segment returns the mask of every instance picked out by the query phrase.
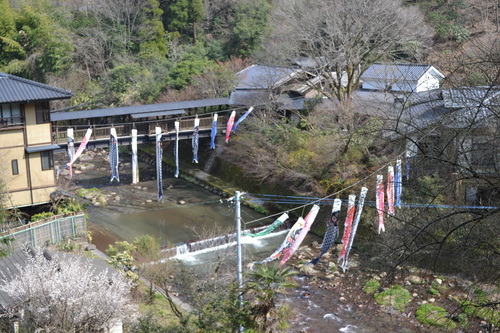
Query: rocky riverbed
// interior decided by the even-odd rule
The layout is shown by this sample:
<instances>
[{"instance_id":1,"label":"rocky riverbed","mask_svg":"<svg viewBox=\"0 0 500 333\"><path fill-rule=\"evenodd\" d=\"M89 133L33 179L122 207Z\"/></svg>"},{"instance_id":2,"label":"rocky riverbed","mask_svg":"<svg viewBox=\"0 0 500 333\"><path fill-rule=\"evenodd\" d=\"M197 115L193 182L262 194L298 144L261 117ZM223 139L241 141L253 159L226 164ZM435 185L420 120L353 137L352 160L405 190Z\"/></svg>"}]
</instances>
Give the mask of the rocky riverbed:
<instances>
[{"instance_id":1,"label":"rocky riverbed","mask_svg":"<svg viewBox=\"0 0 500 333\"><path fill-rule=\"evenodd\" d=\"M352 255L345 273L335 264L336 256L328 255L313 268L302 264L318 253L320 244L314 243L309 247L301 247L291 264L300 273L297 277L299 287L287 296L287 303L293 308L295 315L290 332L466 332L499 332L499 329L483 318L466 314L460 304L469 301L480 303L483 296L488 295L489 300L498 300L499 294L498 285L479 285L452 275L439 275L426 270L409 267L398 267L391 273L365 268L358 256ZM419 308L426 310L427 325L420 323L416 316ZM443 312L436 312L441 307Z\"/></svg>"},{"instance_id":2,"label":"rocky riverbed","mask_svg":"<svg viewBox=\"0 0 500 333\"><path fill-rule=\"evenodd\" d=\"M397 267L391 273L366 268L362 259L355 254L351 255L348 268L345 274L336 264L337 249L330 250L315 267L303 265L318 254L321 243L317 241L308 246L302 246L288 263L299 273L295 278L298 286L281 300L290 306L293 315L289 332L305 333L314 332L465 332L500 332L490 321L499 320L498 312L483 313L464 308L463 304L474 304L499 301L499 287L494 285L479 285L452 275L442 275L412 267ZM68 170L62 170L61 185L69 191L79 192L89 205L88 209L97 210L102 214L131 213L140 210L156 209L160 205L155 201L156 191L155 171L152 166L141 164L141 183L131 185L130 164L122 161L120 165L120 183L110 183L109 164L106 153L100 150L88 150L74 166L74 178L66 182ZM107 230L95 224L89 227L93 231L94 243L103 250L110 244L119 239ZM168 192L169 184L164 199L174 204L182 204L190 201L179 190ZM426 310L427 324L422 324L417 318L418 308ZM63 153L55 156L63 165L66 157Z\"/></svg>"}]
</instances>

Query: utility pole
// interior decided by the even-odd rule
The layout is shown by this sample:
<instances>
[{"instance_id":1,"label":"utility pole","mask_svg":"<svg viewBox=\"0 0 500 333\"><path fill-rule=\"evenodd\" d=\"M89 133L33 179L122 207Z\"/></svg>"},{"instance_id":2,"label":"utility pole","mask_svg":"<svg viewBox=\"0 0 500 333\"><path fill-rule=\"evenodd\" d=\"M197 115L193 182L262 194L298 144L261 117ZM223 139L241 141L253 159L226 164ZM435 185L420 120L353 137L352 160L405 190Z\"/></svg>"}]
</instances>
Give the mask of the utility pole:
<instances>
[{"instance_id":1,"label":"utility pole","mask_svg":"<svg viewBox=\"0 0 500 333\"><path fill-rule=\"evenodd\" d=\"M236 233L237 245L237 272L238 294L238 298L240 310L241 311L243 305L242 294L243 283L242 282L242 262L241 239L241 232L240 197L240 192L236 190L235 195L235 204L236 208L235 213ZM245 332L243 327L240 323L239 330L240 333Z\"/></svg>"}]
</instances>

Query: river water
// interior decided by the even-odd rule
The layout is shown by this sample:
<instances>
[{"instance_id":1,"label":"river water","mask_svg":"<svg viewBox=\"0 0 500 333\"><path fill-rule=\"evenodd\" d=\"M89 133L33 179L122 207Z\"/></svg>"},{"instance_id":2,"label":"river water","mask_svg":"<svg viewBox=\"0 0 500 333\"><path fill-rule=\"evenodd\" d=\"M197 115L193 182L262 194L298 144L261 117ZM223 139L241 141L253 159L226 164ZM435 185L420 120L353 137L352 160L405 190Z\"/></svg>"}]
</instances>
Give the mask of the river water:
<instances>
[{"instance_id":1,"label":"river water","mask_svg":"<svg viewBox=\"0 0 500 333\"><path fill-rule=\"evenodd\" d=\"M236 232L234 203L228 201L198 185L164 172L162 185L163 199L158 202L157 193L156 171L154 166L140 162L140 183L131 185L131 176L127 169L131 166L127 161L127 155L120 156L120 182L110 183L109 164L106 160L106 153L95 149L80 157L72 180L78 187L88 189L97 188L106 199L108 204L104 206L88 205L86 211L89 229L92 233L92 241L101 251L105 251L107 247L117 241L126 241L131 242L136 238L147 234L158 238L162 247L171 247L184 242L210 238ZM242 204L241 209L241 229L247 229L274 222L272 218L267 218ZM268 240L253 243L252 248L267 247ZM56 156L64 162L65 155L60 153Z\"/></svg>"},{"instance_id":2,"label":"river water","mask_svg":"<svg viewBox=\"0 0 500 333\"><path fill-rule=\"evenodd\" d=\"M190 183L182 179L170 178L165 178L166 188L162 202L157 202L156 181L146 181L134 186L126 185L109 187L105 186L100 188L103 193L112 196L108 199L112 205L105 207L88 206L87 211L89 223L94 230L94 243L100 247L107 245L103 240L107 238L111 239L131 241L135 238L147 234L159 238L161 246L170 246L183 242L204 238L209 238L235 231L235 210L234 205L199 186ZM271 223L272 219L263 220L252 224L253 220L260 219L264 216L242 205L241 214L243 228L254 227L263 223ZM120 198L118 203L114 198L118 197Z\"/></svg>"},{"instance_id":3,"label":"river water","mask_svg":"<svg viewBox=\"0 0 500 333\"><path fill-rule=\"evenodd\" d=\"M156 183L153 167L141 165L141 184L132 185L126 172L120 173L121 183L109 184L109 166L94 158L92 171L85 171L74 176L78 186L87 188L98 187L111 205L104 207L88 206L87 211L89 228L93 233L93 242L100 250L105 251L109 244L122 240L131 241L135 238L145 234L158 237L163 246L170 246L195 239L208 238L235 231L235 209L218 196L194 184L167 175L163 180L164 196L163 202L158 202L156 196ZM289 304L294 314L289 332L405 332L425 332L411 325L405 325L402 314L391 315L380 313L366 306L361 308L350 302L338 302L339 297L347 289L345 285L331 290L315 287L316 279L300 274L296 278L299 287L291 291L282 301ZM242 238L243 256L244 267L254 261L263 259L272 253L281 243L287 231L282 231L275 234L255 239L247 236ZM190 253L178 256L186 265L196 268L207 266L215 251L205 250L195 253ZM265 219L255 223L251 222L263 216L242 206L242 228L256 227L260 224L271 224L274 219ZM227 255L227 266L236 267L236 249L233 243L223 249ZM303 244L309 244L314 240L322 242L313 235L308 236ZM221 255L220 248L216 253Z\"/></svg>"}]
</instances>

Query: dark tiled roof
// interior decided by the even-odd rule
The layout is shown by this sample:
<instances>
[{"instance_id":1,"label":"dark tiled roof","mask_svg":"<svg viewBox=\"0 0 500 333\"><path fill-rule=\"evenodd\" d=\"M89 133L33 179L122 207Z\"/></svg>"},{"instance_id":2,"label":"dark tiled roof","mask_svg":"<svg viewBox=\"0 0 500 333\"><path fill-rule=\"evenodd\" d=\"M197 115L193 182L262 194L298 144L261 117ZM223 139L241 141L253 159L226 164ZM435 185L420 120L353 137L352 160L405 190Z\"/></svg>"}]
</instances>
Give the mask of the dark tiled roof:
<instances>
[{"instance_id":1,"label":"dark tiled roof","mask_svg":"<svg viewBox=\"0 0 500 333\"><path fill-rule=\"evenodd\" d=\"M299 58L291 59L291 63L298 66L302 68L308 68L313 69L317 68L324 67L328 62L326 57L303 57Z\"/></svg>"},{"instance_id":2,"label":"dark tiled roof","mask_svg":"<svg viewBox=\"0 0 500 333\"><path fill-rule=\"evenodd\" d=\"M270 100L270 92L265 89L254 89L256 90L248 89L243 90L236 90L232 92L230 98L229 103L234 106L239 105L250 106L268 104Z\"/></svg>"},{"instance_id":3,"label":"dark tiled roof","mask_svg":"<svg viewBox=\"0 0 500 333\"><path fill-rule=\"evenodd\" d=\"M170 110L168 111L151 112L147 113L141 113L131 114L132 118L136 119L141 118L155 117L160 116L170 116L177 115L186 114L186 111L184 110Z\"/></svg>"},{"instance_id":4,"label":"dark tiled roof","mask_svg":"<svg viewBox=\"0 0 500 333\"><path fill-rule=\"evenodd\" d=\"M22 251L17 251L10 256L0 260L0 284L4 284L14 279L18 275L19 271L19 267L23 267L26 263L26 252ZM0 290L0 313L3 308L7 308L15 305L13 299L9 296L4 291Z\"/></svg>"},{"instance_id":5,"label":"dark tiled roof","mask_svg":"<svg viewBox=\"0 0 500 333\"><path fill-rule=\"evenodd\" d=\"M229 104L229 98L215 98L211 99L195 100L142 105L121 107L79 111L61 112L51 112L51 120L56 121L93 118L126 115L135 115L134 118L141 113L147 113L169 111L179 111L175 114L182 114L184 109L203 107L227 105Z\"/></svg>"},{"instance_id":6,"label":"dark tiled roof","mask_svg":"<svg viewBox=\"0 0 500 333\"><path fill-rule=\"evenodd\" d=\"M253 90L260 89L269 89L289 80L301 70L290 67L260 65L252 65L237 73L237 83L236 90L245 89L249 89Z\"/></svg>"},{"instance_id":7,"label":"dark tiled roof","mask_svg":"<svg viewBox=\"0 0 500 333\"><path fill-rule=\"evenodd\" d=\"M361 76L361 80L374 79L379 79L393 81L401 80L410 81L415 81L417 80L428 71L432 70L433 74L440 77L444 78L444 76L431 65L423 64L413 64L391 63L386 64L380 63L373 63Z\"/></svg>"},{"instance_id":8,"label":"dark tiled roof","mask_svg":"<svg viewBox=\"0 0 500 333\"><path fill-rule=\"evenodd\" d=\"M0 71L0 104L5 103L13 103L43 101L72 98L73 94L71 92L33 81L8 74L2 73Z\"/></svg>"},{"instance_id":9,"label":"dark tiled roof","mask_svg":"<svg viewBox=\"0 0 500 333\"><path fill-rule=\"evenodd\" d=\"M487 105L498 105L498 101L493 100L500 95L500 91L499 87L493 87L479 86L477 87L462 87L442 90L443 99L446 107L451 108L476 107Z\"/></svg>"}]
</instances>

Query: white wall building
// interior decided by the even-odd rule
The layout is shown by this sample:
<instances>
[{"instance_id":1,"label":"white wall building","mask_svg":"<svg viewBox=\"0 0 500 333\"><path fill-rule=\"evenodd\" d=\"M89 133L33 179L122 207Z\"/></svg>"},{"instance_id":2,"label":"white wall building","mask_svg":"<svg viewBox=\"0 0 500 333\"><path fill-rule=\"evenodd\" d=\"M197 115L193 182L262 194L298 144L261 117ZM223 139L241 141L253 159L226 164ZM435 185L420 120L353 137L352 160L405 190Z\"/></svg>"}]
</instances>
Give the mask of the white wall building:
<instances>
[{"instance_id":1,"label":"white wall building","mask_svg":"<svg viewBox=\"0 0 500 333\"><path fill-rule=\"evenodd\" d=\"M422 64L378 63L374 63L361 75L362 89L369 90L378 90L398 92L406 92L410 93L427 91L440 88L440 82L445 76L431 65Z\"/></svg>"}]
</instances>

